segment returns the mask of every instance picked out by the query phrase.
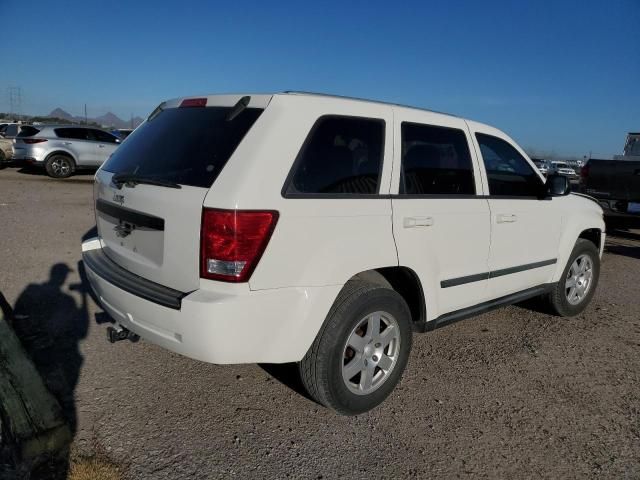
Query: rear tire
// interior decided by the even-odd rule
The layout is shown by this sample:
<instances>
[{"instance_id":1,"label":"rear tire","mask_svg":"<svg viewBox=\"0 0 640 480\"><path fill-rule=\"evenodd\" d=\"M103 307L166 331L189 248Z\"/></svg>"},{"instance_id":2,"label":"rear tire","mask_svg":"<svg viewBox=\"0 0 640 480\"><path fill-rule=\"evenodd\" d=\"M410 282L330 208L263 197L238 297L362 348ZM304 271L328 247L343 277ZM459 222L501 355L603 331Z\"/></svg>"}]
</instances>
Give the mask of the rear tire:
<instances>
[{"instance_id":1,"label":"rear tire","mask_svg":"<svg viewBox=\"0 0 640 480\"><path fill-rule=\"evenodd\" d=\"M591 241L584 239L578 239L560 279L548 295L548 299L552 309L559 316L568 317L577 315L585 309L593 297L598 282L600 270L600 262L599 251Z\"/></svg>"},{"instance_id":2,"label":"rear tire","mask_svg":"<svg viewBox=\"0 0 640 480\"><path fill-rule=\"evenodd\" d=\"M336 300L314 342L299 365L301 379L310 396L320 403L341 414L350 415L363 413L375 407L384 401L399 381L406 366L412 343L412 331L410 310L403 298L392 289L363 281L352 281L347 284Z\"/></svg>"},{"instance_id":3,"label":"rear tire","mask_svg":"<svg viewBox=\"0 0 640 480\"><path fill-rule=\"evenodd\" d=\"M76 166L72 158L64 154L53 154L45 161L45 168L48 175L53 178L66 178L72 175L75 171Z\"/></svg>"}]
</instances>

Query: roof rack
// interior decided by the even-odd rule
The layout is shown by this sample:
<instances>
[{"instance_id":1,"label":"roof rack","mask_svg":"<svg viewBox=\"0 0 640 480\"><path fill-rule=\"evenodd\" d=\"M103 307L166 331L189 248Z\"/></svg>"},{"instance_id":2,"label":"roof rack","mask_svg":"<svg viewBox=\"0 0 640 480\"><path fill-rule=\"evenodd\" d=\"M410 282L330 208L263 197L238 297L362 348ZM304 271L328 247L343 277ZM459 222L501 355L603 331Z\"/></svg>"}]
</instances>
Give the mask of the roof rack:
<instances>
[{"instance_id":1,"label":"roof rack","mask_svg":"<svg viewBox=\"0 0 640 480\"><path fill-rule=\"evenodd\" d=\"M444 112L398 103L375 100L363 98L331 94L307 91L303 91L287 90L282 93L286 94L305 95L326 97L373 103L412 109L417 110L460 118L459 116Z\"/></svg>"}]
</instances>

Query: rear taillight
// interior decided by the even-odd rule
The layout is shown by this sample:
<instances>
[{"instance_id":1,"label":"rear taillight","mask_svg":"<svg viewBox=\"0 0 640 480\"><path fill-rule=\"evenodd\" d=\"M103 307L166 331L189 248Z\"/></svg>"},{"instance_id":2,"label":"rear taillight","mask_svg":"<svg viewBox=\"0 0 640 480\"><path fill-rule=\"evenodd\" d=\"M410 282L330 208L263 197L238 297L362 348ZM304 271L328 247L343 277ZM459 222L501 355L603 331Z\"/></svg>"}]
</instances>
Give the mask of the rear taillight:
<instances>
[{"instance_id":1,"label":"rear taillight","mask_svg":"<svg viewBox=\"0 0 640 480\"><path fill-rule=\"evenodd\" d=\"M265 250L278 219L278 211L253 211L209 209L205 208L202 215L200 261L200 276L204 278L232 282L244 282L248 280Z\"/></svg>"},{"instance_id":2,"label":"rear taillight","mask_svg":"<svg viewBox=\"0 0 640 480\"><path fill-rule=\"evenodd\" d=\"M35 144L45 142L47 142L47 139L37 138L24 138L22 139L25 144Z\"/></svg>"},{"instance_id":3,"label":"rear taillight","mask_svg":"<svg viewBox=\"0 0 640 480\"><path fill-rule=\"evenodd\" d=\"M587 164L581 168L580 173L581 180L587 180L587 179L589 175L589 165Z\"/></svg>"}]
</instances>

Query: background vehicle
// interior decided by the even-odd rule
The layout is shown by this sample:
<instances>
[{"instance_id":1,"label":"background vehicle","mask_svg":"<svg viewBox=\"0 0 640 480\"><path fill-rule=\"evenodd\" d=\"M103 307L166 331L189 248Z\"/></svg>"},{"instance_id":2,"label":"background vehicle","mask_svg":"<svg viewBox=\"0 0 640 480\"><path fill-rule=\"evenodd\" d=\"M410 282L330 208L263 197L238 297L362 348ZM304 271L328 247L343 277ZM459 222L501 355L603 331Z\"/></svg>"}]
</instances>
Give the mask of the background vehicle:
<instances>
[{"instance_id":1,"label":"background vehicle","mask_svg":"<svg viewBox=\"0 0 640 480\"><path fill-rule=\"evenodd\" d=\"M0 166L5 165L11 162L12 154L12 139L7 139L0 137Z\"/></svg>"},{"instance_id":2,"label":"background vehicle","mask_svg":"<svg viewBox=\"0 0 640 480\"><path fill-rule=\"evenodd\" d=\"M22 124L14 123L3 124L0 128L0 138L12 139L16 137L21 130Z\"/></svg>"},{"instance_id":3,"label":"background vehicle","mask_svg":"<svg viewBox=\"0 0 640 480\"><path fill-rule=\"evenodd\" d=\"M533 162L540 172L541 173L546 177L549 172L549 166L547 161L545 160L537 159L533 159Z\"/></svg>"},{"instance_id":4,"label":"background vehicle","mask_svg":"<svg viewBox=\"0 0 640 480\"><path fill-rule=\"evenodd\" d=\"M115 129L117 130L112 130L111 133L116 136L123 140L127 138L133 131L133 129Z\"/></svg>"},{"instance_id":5,"label":"background vehicle","mask_svg":"<svg viewBox=\"0 0 640 480\"><path fill-rule=\"evenodd\" d=\"M566 163L559 161L551 161L551 167L550 171L553 173L570 177L570 178L577 177L577 172Z\"/></svg>"},{"instance_id":6,"label":"background vehicle","mask_svg":"<svg viewBox=\"0 0 640 480\"><path fill-rule=\"evenodd\" d=\"M305 387L317 401L346 415L363 412L383 402L399 381L411 350L412 332L430 330L499 306L545 295L558 315L571 316L584 310L595 291L604 236L601 208L593 200L570 194L567 177L550 175L546 182L523 151L502 131L473 121L419 109L369 101L310 94L288 93L272 95L218 95L164 101L96 173L95 194L98 237L83 243L83 260L91 286L116 325L111 339L124 339L132 332L173 351L212 363L297 362Z\"/></svg>"},{"instance_id":7,"label":"background vehicle","mask_svg":"<svg viewBox=\"0 0 640 480\"><path fill-rule=\"evenodd\" d=\"M55 178L64 178L70 176L78 168L97 168L115 151L121 140L110 133L96 128L70 125L39 125L39 126L26 126L14 140L13 147L13 160L23 160L30 164L45 168L48 175Z\"/></svg>"},{"instance_id":8,"label":"background vehicle","mask_svg":"<svg viewBox=\"0 0 640 480\"><path fill-rule=\"evenodd\" d=\"M640 133L630 133L625 143L624 154L615 156L613 160L590 159L581 170L580 190L587 195L597 198L604 211L605 217L608 227L613 228L640 228Z\"/></svg>"}]
</instances>

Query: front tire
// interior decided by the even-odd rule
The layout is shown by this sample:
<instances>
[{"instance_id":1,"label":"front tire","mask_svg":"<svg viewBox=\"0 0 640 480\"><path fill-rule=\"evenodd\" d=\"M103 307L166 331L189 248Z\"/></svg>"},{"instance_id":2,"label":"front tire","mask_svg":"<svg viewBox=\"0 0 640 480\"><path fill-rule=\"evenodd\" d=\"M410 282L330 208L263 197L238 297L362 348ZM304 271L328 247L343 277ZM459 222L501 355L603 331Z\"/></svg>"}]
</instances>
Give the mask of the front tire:
<instances>
[{"instance_id":1,"label":"front tire","mask_svg":"<svg viewBox=\"0 0 640 480\"><path fill-rule=\"evenodd\" d=\"M375 407L384 401L399 381L406 366L411 348L412 342L411 313L404 299L395 290L366 282L354 281L348 283L336 300L314 342L299 365L301 379L309 394L317 401L341 414L350 415L363 413Z\"/></svg>"},{"instance_id":2,"label":"front tire","mask_svg":"<svg viewBox=\"0 0 640 480\"><path fill-rule=\"evenodd\" d=\"M75 163L72 158L67 155L59 154L53 154L45 161L45 168L48 175L53 178L67 178L73 174L75 170Z\"/></svg>"},{"instance_id":3,"label":"front tire","mask_svg":"<svg viewBox=\"0 0 640 480\"><path fill-rule=\"evenodd\" d=\"M557 315L565 317L575 316L582 312L590 302L595 292L599 277L600 269L600 262L599 251L591 241L584 239L578 239L560 279L549 294L548 298L552 308Z\"/></svg>"}]
</instances>

